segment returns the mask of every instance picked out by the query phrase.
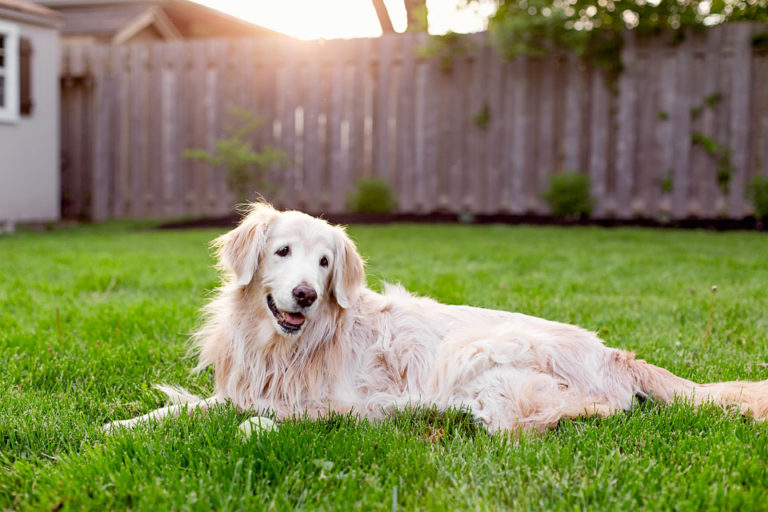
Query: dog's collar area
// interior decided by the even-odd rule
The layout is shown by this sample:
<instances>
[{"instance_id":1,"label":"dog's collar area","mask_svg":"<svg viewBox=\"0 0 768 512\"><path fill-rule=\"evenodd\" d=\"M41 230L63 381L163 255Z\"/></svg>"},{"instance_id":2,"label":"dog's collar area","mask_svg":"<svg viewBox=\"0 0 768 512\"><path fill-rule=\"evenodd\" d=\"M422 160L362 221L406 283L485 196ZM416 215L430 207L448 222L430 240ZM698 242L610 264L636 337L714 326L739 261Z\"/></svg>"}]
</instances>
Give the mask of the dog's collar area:
<instances>
[{"instance_id":1,"label":"dog's collar area","mask_svg":"<svg viewBox=\"0 0 768 512\"><path fill-rule=\"evenodd\" d=\"M281 328L287 332L294 333L300 330L305 321L304 315L298 312L288 312L280 311L276 306L271 294L267 296L267 304L270 311L276 319Z\"/></svg>"}]
</instances>

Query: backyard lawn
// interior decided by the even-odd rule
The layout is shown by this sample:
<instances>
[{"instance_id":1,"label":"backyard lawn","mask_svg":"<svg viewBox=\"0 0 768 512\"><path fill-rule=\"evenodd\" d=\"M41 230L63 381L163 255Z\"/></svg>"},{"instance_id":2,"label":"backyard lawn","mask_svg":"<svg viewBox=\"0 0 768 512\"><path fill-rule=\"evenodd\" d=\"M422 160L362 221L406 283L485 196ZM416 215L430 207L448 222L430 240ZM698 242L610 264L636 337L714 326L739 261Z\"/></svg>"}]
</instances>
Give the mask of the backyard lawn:
<instances>
[{"instance_id":1,"label":"backyard lawn","mask_svg":"<svg viewBox=\"0 0 768 512\"><path fill-rule=\"evenodd\" d=\"M0 237L0 509L137 509L144 510L277 509L527 509L757 509L768 510L768 426L709 409L697 414L683 404L664 406L648 403L613 418L566 421L549 434L514 441L473 428L461 415L408 411L374 424L351 416L284 423L278 431L240 441L236 426L248 416L225 407L209 416L182 418L132 432L104 436L99 427L109 420L129 418L163 405L164 397L150 386L159 382L180 384L206 396L213 390L211 373L192 376L187 339L198 323L197 312L218 283L206 243L220 233L214 230L160 231L140 224L113 224ZM763 233L720 233L665 230L489 226L401 226L351 227L350 232L367 261L369 285L379 289L381 280L403 283L410 290L445 302L511 310L580 325L598 332L608 345L635 350L638 356L694 380L768 379L768 236ZM706 334L713 285L717 285L710 332Z\"/></svg>"}]
</instances>

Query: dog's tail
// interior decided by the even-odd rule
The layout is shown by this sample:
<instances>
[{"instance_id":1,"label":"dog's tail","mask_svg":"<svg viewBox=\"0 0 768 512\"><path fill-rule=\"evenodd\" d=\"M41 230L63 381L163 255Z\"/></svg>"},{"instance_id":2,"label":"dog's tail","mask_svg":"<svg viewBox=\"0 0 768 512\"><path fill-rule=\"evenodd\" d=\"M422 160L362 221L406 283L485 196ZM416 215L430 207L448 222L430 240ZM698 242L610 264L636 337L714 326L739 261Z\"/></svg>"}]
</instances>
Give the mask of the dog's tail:
<instances>
[{"instance_id":1,"label":"dog's tail","mask_svg":"<svg viewBox=\"0 0 768 512\"><path fill-rule=\"evenodd\" d=\"M743 414L762 420L768 419L768 380L755 382L738 381L720 382L700 384L677 376L667 370L641 360L634 358L634 354L626 352L618 352L616 359L617 364L625 370L630 378L637 394L648 395L662 402L668 402L679 399L691 402L695 406L706 403L712 403L727 409L734 409Z\"/></svg>"},{"instance_id":2,"label":"dog's tail","mask_svg":"<svg viewBox=\"0 0 768 512\"><path fill-rule=\"evenodd\" d=\"M167 395L169 404L174 405L199 403L203 401L204 399L196 395L181 387L177 386L162 384L152 386L156 389Z\"/></svg>"}]
</instances>

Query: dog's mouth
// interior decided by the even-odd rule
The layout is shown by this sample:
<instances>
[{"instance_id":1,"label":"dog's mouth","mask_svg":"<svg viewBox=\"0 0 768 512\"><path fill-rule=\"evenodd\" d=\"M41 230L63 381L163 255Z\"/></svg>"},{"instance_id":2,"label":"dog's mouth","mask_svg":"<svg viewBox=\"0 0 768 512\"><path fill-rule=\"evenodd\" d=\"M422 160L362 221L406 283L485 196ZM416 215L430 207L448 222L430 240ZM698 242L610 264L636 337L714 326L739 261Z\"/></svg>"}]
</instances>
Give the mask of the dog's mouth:
<instances>
[{"instance_id":1,"label":"dog's mouth","mask_svg":"<svg viewBox=\"0 0 768 512\"><path fill-rule=\"evenodd\" d=\"M269 309L282 329L287 332L292 333L298 332L302 327L305 321L305 316L298 312L289 312L281 311L277 308L271 295L267 295L267 304Z\"/></svg>"}]
</instances>

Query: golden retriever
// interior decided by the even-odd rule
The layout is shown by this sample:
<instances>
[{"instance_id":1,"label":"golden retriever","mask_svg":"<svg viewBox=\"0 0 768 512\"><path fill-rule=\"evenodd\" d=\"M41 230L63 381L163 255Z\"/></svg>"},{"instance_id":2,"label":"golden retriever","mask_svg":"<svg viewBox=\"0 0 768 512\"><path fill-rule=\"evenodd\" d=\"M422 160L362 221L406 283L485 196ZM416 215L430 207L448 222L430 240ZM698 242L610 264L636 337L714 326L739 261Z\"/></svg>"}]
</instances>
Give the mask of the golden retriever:
<instances>
[{"instance_id":1,"label":"golden retriever","mask_svg":"<svg viewBox=\"0 0 768 512\"><path fill-rule=\"evenodd\" d=\"M354 244L341 228L297 211L280 212L265 203L254 204L237 228L215 240L224 281L215 298L205 307L205 323L195 336L200 351L198 369L212 366L215 372L215 396L204 401L177 388L161 388L179 403L134 419L110 423L105 427L126 426L203 409L228 400L241 410L271 410L278 419L307 414L315 416L334 411L352 411L370 418L382 418L395 408L409 404L448 408L465 408L490 430L513 433L552 428L562 419L595 414L604 416L630 408L635 397L652 397L664 402L679 398L697 404L709 401L764 420L768 412L768 381L698 384L634 357L633 353L607 347L596 335L581 328L521 314L462 306L442 305L430 299L413 296L399 286L386 286L383 295L367 289L363 262Z\"/></svg>"}]
</instances>

